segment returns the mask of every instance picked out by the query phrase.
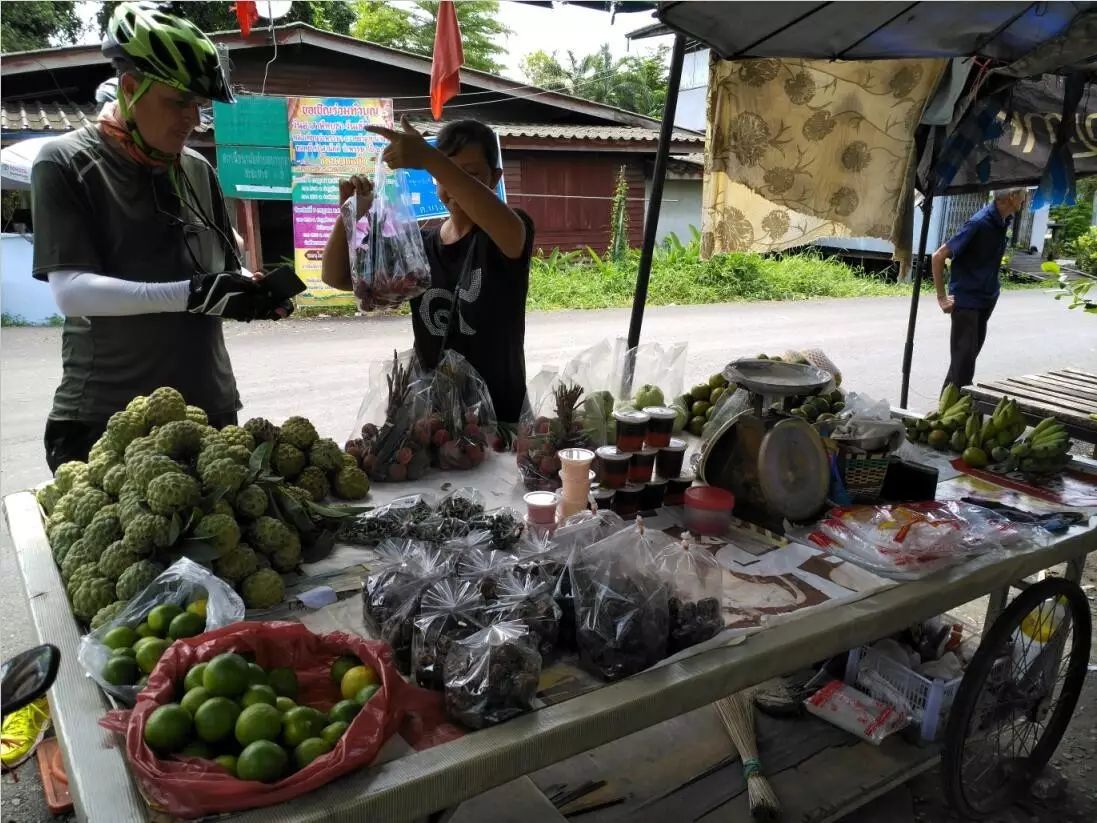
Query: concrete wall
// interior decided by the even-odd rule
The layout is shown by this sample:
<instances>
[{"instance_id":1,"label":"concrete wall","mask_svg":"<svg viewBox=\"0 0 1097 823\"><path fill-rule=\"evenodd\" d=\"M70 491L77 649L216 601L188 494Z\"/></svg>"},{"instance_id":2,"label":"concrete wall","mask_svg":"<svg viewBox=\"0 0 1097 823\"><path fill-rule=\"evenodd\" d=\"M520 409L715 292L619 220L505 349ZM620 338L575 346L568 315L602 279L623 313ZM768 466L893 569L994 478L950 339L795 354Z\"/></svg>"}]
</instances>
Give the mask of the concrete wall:
<instances>
[{"instance_id":1,"label":"concrete wall","mask_svg":"<svg viewBox=\"0 0 1097 823\"><path fill-rule=\"evenodd\" d=\"M27 323L45 323L53 316L60 314L48 285L32 278L32 239L30 235L6 233L0 235L0 309L4 314L20 318Z\"/></svg>"},{"instance_id":2,"label":"concrete wall","mask_svg":"<svg viewBox=\"0 0 1097 823\"><path fill-rule=\"evenodd\" d=\"M665 181L658 230L657 241L661 242L670 232L674 232L683 243L688 243L691 237L690 226L701 229L702 180L697 179L669 179ZM651 180L646 182L645 199L645 207L651 191Z\"/></svg>"}]
</instances>

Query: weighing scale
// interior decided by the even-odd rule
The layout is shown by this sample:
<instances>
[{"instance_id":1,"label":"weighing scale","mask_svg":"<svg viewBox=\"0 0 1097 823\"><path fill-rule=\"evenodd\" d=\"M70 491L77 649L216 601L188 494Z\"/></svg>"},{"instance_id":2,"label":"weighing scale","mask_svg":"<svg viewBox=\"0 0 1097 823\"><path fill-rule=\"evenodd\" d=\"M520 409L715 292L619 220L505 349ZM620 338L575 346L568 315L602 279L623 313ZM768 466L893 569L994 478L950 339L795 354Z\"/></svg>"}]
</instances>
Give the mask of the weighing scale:
<instances>
[{"instance_id":1,"label":"weighing scale","mask_svg":"<svg viewBox=\"0 0 1097 823\"><path fill-rule=\"evenodd\" d=\"M726 367L723 374L730 384L740 386L750 394L751 406L725 422L703 446L698 465L699 478L705 482L731 491L736 499L734 515L783 535L783 521L801 522L812 518L824 508L830 483L829 461L820 436L813 426L803 419L790 415L791 398L816 393L832 382L830 373L809 365L761 359L738 360Z\"/></svg>"}]
</instances>

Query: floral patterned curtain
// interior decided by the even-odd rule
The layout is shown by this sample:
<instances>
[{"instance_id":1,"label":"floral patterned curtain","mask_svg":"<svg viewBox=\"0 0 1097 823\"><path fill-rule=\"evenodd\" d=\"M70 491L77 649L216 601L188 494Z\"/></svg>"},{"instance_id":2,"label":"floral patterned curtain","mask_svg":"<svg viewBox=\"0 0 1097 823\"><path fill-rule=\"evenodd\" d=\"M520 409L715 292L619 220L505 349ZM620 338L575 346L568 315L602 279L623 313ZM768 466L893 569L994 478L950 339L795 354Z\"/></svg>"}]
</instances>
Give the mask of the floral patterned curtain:
<instances>
[{"instance_id":1,"label":"floral patterned curtain","mask_svg":"<svg viewBox=\"0 0 1097 823\"><path fill-rule=\"evenodd\" d=\"M912 194L910 169L915 153L913 135L922 112L948 62L944 60L845 62L765 59L726 61L714 58L710 64L709 109L704 186L702 250L706 256L716 252L782 250L828 236L869 236L892 240L899 247L906 246L900 216Z\"/></svg>"}]
</instances>

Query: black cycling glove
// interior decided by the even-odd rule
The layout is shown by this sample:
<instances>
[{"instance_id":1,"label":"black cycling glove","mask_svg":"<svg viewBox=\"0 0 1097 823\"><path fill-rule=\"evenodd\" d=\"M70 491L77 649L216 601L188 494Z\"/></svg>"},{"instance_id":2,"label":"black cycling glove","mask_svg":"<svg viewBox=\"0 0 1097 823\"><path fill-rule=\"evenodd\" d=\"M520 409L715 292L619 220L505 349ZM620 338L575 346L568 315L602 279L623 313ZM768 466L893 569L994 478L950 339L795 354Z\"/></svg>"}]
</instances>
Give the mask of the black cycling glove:
<instances>
[{"instance_id":1,"label":"black cycling glove","mask_svg":"<svg viewBox=\"0 0 1097 823\"><path fill-rule=\"evenodd\" d=\"M259 305L263 300L263 294L259 286L251 277L235 272L223 272L215 274L197 274L192 278L190 295L188 299L187 311L196 314L206 314L234 320L249 321L256 318Z\"/></svg>"}]
</instances>

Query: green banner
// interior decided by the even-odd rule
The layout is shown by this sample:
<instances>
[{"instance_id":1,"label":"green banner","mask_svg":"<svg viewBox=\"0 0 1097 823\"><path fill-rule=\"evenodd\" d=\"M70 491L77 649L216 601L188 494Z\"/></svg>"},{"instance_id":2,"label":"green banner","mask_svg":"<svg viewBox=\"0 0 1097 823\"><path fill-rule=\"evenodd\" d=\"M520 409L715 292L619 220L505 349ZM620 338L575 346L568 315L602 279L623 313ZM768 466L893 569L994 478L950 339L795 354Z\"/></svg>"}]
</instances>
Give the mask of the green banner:
<instances>
[{"instance_id":1,"label":"green banner","mask_svg":"<svg viewBox=\"0 0 1097 823\"><path fill-rule=\"evenodd\" d=\"M289 133L287 100L283 98L241 96L232 104L214 102L214 121L217 144L254 147L289 147Z\"/></svg>"},{"instance_id":2,"label":"green banner","mask_svg":"<svg viewBox=\"0 0 1097 823\"><path fill-rule=\"evenodd\" d=\"M292 184L288 148L246 147L218 144L216 149L217 173L226 196L244 199L269 200L291 200Z\"/></svg>"}]
</instances>

